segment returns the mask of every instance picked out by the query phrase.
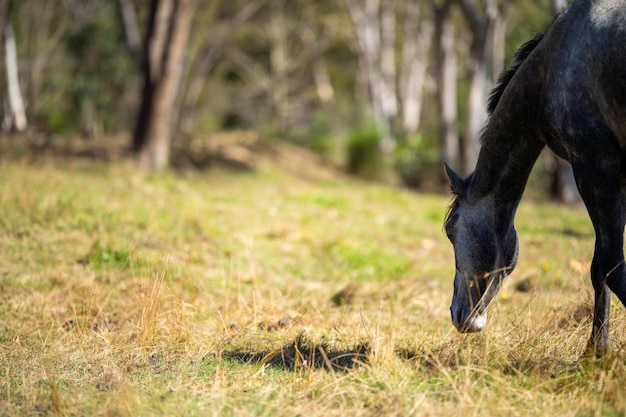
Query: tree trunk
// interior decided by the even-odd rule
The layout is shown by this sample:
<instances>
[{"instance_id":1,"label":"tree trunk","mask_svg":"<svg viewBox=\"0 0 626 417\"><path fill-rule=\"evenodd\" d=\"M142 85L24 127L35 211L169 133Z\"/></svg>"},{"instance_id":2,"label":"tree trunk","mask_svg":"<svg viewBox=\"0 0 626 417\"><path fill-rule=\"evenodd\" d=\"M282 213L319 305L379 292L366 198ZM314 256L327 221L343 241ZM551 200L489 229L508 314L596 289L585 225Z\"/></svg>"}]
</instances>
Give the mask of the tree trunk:
<instances>
[{"instance_id":1,"label":"tree trunk","mask_svg":"<svg viewBox=\"0 0 626 417\"><path fill-rule=\"evenodd\" d=\"M380 63L382 78L381 90L382 92L381 96L383 111L386 118L390 120L398 114L398 106L395 87L396 79L395 48L395 33L396 29L395 20L395 0L382 0L380 7L380 40Z\"/></svg>"},{"instance_id":2,"label":"tree trunk","mask_svg":"<svg viewBox=\"0 0 626 417\"><path fill-rule=\"evenodd\" d=\"M553 0L551 1L552 13L555 14L560 13L562 10L566 8L567 4L567 0Z\"/></svg>"},{"instance_id":3,"label":"tree trunk","mask_svg":"<svg viewBox=\"0 0 626 417\"><path fill-rule=\"evenodd\" d=\"M19 132L25 131L27 127L27 121L25 108L20 86L18 72L18 64L16 42L12 25L7 16L4 25L5 57L7 84L10 116L6 121L10 125L5 127L14 129Z\"/></svg>"},{"instance_id":4,"label":"tree trunk","mask_svg":"<svg viewBox=\"0 0 626 417\"><path fill-rule=\"evenodd\" d=\"M174 109L182 72L183 60L190 26L191 14L190 0L153 0L151 9L144 63L144 88L141 107L134 138L133 147L138 157L139 167L143 169L162 169L167 165L169 157Z\"/></svg>"},{"instance_id":5,"label":"tree trunk","mask_svg":"<svg viewBox=\"0 0 626 417\"><path fill-rule=\"evenodd\" d=\"M485 124L487 117L486 107L487 99L488 83L487 79L488 73L488 54L486 48L485 41L481 35L481 38L475 38L472 45L471 64L471 77L468 98L468 108L466 129L463 144L463 171L464 175L469 175L473 170L476 164L480 147L480 133Z\"/></svg>"},{"instance_id":6,"label":"tree trunk","mask_svg":"<svg viewBox=\"0 0 626 417\"><path fill-rule=\"evenodd\" d=\"M571 166L569 163L558 157L551 152L546 154L546 165L547 165L551 175L550 193L553 198L559 201L570 204L582 202L578 190Z\"/></svg>"},{"instance_id":7,"label":"tree trunk","mask_svg":"<svg viewBox=\"0 0 626 417\"><path fill-rule=\"evenodd\" d=\"M127 47L132 57L139 66L141 59L141 39L135 9L132 0L117 0L119 17L124 35Z\"/></svg>"},{"instance_id":8,"label":"tree trunk","mask_svg":"<svg viewBox=\"0 0 626 417\"><path fill-rule=\"evenodd\" d=\"M288 121L290 117L289 88L288 75L289 67L288 36L286 22L287 17L284 9L285 1L281 0L274 2L268 24L268 28L270 43L270 65L271 93L270 98L275 120L277 121L277 127L280 132L285 132L288 126Z\"/></svg>"},{"instance_id":9,"label":"tree trunk","mask_svg":"<svg viewBox=\"0 0 626 417\"><path fill-rule=\"evenodd\" d=\"M492 55L490 71L488 75L488 79L495 83L505 68L505 54L506 32L507 27L505 18L506 10L505 8L507 3L503 4L503 11L499 10L493 2L489 2L488 11L489 18L493 23L493 33L488 37L489 47Z\"/></svg>"},{"instance_id":10,"label":"tree trunk","mask_svg":"<svg viewBox=\"0 0 626 417\"><path fill-rule=\"evenodd\" d=\"M472 172L476 164L480 147L480 134L487 119L486 107L488 94L497 75L493 73L504 66L501 62L495 63L495 60L503 60L502 45L502 38L504 34L504 15L508 5L508 1L503 1L499 8L494 0L487 0L484 6L484 17L481 17L477 7L473 6L469 0L461 0L460 5L472 32L472 40L470 62L471 77L468 101L467 125L463 143L463 171L466 176Z\"/></svg>"},{"instance_id":11,"label":"tree trunk","mask_svg":"<svg viewBox=\"0 0 626 417\"><path fill-rule=\"evenodd\" d=\"M381 146L385 151L393 147L392 122L398 111L395 84L395 21L394 12L395 2L383 0L381 5L377 0L345 0L353 22L360 53L359 59L363 67L369 88L370 101L379 129L382 129L382 141Z\"/></svg>"},{"instance_id":12,"label":"tree trunk","mask_svg":"<svg viewBox=\"0 0 626 417\"><path fill-rule=\"evenodd\" d=\"M419 11L415 4L407 1L405 16L405 33L402 54L403 61L400 93L402 104L402 126L405 134L412 135L419 131L423 101L423 89L426 77L428 46L432 44L433 27L431 23L427 21L419 22Z\"/></svg>"},{"instance_id":13,"label":"tree trunk","mask_svg":"<svg viewBox=\"0 0 626 417\"><path fill-rule=\"evenodd\" d=\"M317 95L319 99L322 103L326 103L334 101L335 94L334 90L324 59L320 57L313 62L313 72L314 80L316 88Z\"/></svg>"},{"instance_id":14,"label":"tree trunk","mask_svg":"<svg viewBox=\"0 0 626 417\"><path fill-rule=\"evenodd\" d=\"M441 151L443 162L458 170L460 162L460 151L459 138L456 124L458 115L457 110L457 62L454 47L454 30L452 24L448 22L448 10L451 3L449 0L440 5L431 2L435 19L435 26L433 39L434 43L435 70L436 74L438 114L440 114L440 135Z\"/></svg>"}]
</instances>

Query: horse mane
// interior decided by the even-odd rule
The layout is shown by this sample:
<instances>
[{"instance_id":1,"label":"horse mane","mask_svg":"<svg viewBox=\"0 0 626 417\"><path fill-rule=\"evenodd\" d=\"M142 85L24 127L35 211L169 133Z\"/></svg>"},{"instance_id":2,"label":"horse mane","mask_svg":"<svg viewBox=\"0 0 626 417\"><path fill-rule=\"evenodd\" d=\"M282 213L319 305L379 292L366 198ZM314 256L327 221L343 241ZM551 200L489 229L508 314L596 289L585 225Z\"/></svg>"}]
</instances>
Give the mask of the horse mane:
<instances>
[{"instance_id":1,"label":"horse mane","mask_svg":"<svg viewBox=\"0 0 626 417\"><path fill-rule=\"evenodd\" d=\"M488 114L492 115L506 88L523 62L532 52L536 48L543 38L544 34L538 34L533 38L524 43L514 54L513 65L506 70L499 76L496 86L491 92L488 99L487 108ZM445 213L444 222L444 228L451 219L453 213L459 206L462 196L453 191L453 198ZM557 15L554 20L559 16Z\"/></svg>"},{"instance_id":2,"label":"horse mane","mask_svg":"<svg viewBox=\"0 0 626 417\"><path fill-rule=\"evenodd\" d=\"M523 44L516 52L514 56L514 61L513 65L502 73L499 77L496 86L491 92L488 100L487 109L489 116L495 111L497 105L507 86L517 71L524 61L537 46L543 38L543 34L539 34L532 39Z\"/></svg>"},{"instance_id":3,"label":"horse mane","mask_svg":"<svg viewBox=\"0 0 626 417\"><path fill-rule=\"evenodd\" d=\"M445 231L446 225L450 222L452 214L459 206L459 200L460 196L455 194L451 202L447 208L446 211L444 218L443 228Z\"/></svg>"},{"instance_id":4,"label":"horse mane","mask_svg":"<svg viewBox=\"0 0 626 417\"><path fill-rule=\"evenodd\" d=\"M521 65L524 61L537 46L543 38L544 34L539 34L532 39L526 42L518 49L514 55L514 60L513 65L506 70L502 72L498 79L496 86L491 92L488 99L487 108L488 115L492 115L506 88ZM461 196L452 189L453 195L453 199L447 209L444 219L444 228L450 220L453 212L458 208Z\"/></svg>"}]
</instances>

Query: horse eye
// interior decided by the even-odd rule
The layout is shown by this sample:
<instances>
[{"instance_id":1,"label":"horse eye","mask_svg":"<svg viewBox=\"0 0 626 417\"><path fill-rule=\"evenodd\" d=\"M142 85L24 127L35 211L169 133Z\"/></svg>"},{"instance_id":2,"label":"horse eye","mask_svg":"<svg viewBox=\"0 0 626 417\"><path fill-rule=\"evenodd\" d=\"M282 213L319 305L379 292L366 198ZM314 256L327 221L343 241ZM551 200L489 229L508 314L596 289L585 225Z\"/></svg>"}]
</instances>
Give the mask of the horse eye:
<instances>
[{"instance_id":1,"label":"horse eye","mask_svg":"<svg viewBox=\"0 0 626 417\"><path fill-rule=\"evenodd\" d=\"M447 228L446 228L445 232L446 232L447 237L452 243L454 239L454 236L452 232L451 233L451 229Z\"/></svg>"},{"instance_id":2,"label":"horse eye","mask_svg":"<svg viewBox=\"0 0 626 417\"><path fill-rule=\"evenodd\" d=\"M445 232L447 236L450 241L453 241L453 230L458 216L454 215L445 223L444 228Z\"/></svg>"}]
</instances>

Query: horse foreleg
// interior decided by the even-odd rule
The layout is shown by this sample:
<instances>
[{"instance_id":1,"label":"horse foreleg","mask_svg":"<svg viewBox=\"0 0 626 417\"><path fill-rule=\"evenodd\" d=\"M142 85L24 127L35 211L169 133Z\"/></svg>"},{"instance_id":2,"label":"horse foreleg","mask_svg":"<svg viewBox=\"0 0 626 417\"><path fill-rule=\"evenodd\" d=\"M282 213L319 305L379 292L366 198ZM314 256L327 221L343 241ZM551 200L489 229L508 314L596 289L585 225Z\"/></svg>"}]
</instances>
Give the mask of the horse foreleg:
<instances>
[{"instance_id":1,"label":"horse foreleg","mask_svg":"<svg viewBox=\"0 0 626 417\"><path fill-rule=\"evenodd\" d=\"M609 350L609 338L608 334L609 326L610 302L611 291L607 285L602 273L600 272L603 268L600 266L602 262L596 262L597 259L595 255L592 263L591 274L591 279L594 290L594 300L593 323L592 332L587 349L588 353L597 356L602 356Z\"/></svg>"},{"instance_id":2,"label":"horse foreleg","mask_svg":"<svg viewBox=\"0 0 626 417\"><path fill-rule=\"evenodd\" d=\"M626 265L624 261L622 248L623 239L617 239L620 243L620 248L613 247L612 251L602 251L600 256L597 247L592 264L591 273L592 283L594 287L595 297L595 303L592 336L589 343L589 351L593 353L597 356L601 356L608 350L609 344L608 334L609 322L610 298L611 292L615 293L625 307L626 305Z\"/></svg>"},{"instance_id":3,"label":"horse foreleg","mask_svg":"<svg viewBox=\"0 0 626 417\"><path fill-rule=\"evenodd\" d=\"M597 164L593 166L587 165L583 167L573 164L576 179L581 196L587 208L595 230L596 238L594 255L591 267L591 279L594 290L594 305L592 334L588 346L588 351L600 357L609 349L609 338L608 334L609 324L610 295L612 290L626 307L626 267L623 254L624 210L626 206L624 196L621 191L618 171L606 170L607 165Z\"/></svg>"}]
</instances>

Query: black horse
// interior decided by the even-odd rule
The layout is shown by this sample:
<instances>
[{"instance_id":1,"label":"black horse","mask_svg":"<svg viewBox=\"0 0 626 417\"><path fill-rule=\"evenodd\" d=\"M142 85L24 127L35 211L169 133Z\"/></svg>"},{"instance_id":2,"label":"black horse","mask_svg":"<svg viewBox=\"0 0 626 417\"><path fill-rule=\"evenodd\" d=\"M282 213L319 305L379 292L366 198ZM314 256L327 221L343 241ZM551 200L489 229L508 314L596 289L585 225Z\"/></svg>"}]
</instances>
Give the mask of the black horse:
<instances>
[{"instance_id":1,"label":"black horse","mask_svg":"<svg viewBox=\"0 0 626 417\"><path fill-rule=\"evenodd\" d=\"M488 109L490 116L483 133L481 150L475 171L465 180L445 166L455 197L445 221L445 230L454 247L456 270L451 311L453 322L460 332L480 331L486 322L486 310L505 277L515 268L518 254L518 241L513 222L515 213L533 165L545 145L572 165L578 188L593 224L596 236L595 250L591 268L591 278L595 294L593 327L588 349L601 356L608 348L608 323L611 291L626 305L626 269L623 252L624 228L626 214L626 0L576 0L556 18L545 34L525 43L517 53L515 66L503 73L489 100Z\"/></svg>"}]
</instances>

